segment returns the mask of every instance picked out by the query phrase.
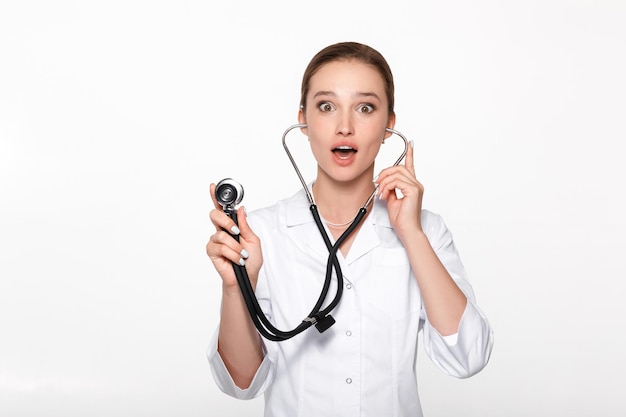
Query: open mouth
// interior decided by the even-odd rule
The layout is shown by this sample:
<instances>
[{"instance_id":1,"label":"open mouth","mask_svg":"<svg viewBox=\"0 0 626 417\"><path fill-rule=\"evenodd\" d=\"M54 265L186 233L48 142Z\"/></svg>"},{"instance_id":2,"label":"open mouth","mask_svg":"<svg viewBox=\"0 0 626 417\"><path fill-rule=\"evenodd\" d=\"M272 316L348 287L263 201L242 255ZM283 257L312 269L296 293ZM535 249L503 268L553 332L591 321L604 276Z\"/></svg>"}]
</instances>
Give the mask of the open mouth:
<instances>
[{"instance_id":1,"label":"open mouth","mask_svg":"<svg viewBox=\"0 0 626 417\"><path fill-rule=\"evenodd\" d=\"M349 146L338 146L331 151L340 158L344 159L353 156L357 151L357 150Z\"/></svg>"}]
</instances>

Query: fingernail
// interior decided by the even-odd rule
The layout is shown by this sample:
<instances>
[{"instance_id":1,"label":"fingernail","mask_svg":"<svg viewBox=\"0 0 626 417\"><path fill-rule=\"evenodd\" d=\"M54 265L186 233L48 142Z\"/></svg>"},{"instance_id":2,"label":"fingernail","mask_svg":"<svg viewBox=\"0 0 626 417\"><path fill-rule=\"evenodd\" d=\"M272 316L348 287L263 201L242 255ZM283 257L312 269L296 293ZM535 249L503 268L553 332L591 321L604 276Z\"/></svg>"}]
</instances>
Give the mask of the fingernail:
<instances>
[{"instance_id":1,"label":"fingernail","mask_svg":"<svg viewBox=\"0 0 626 417\"><path fill-rule=\"evenodd\" d=\"M243 258L246 259L250 256L249 255L248 252L244 249L242 249L240 253Z\"/></svg>"},{"instance_id":2,"label":"fingernail","mask_svg":"<svg viewBox=\"0 0 626 417\"><path fill-rule=\"evenodd\" d=\"M411 141L409 142L412 149L413 147L414 149L414 141L413 140L409 140Z\"/></svg>"},{"instance_id":3,"label":"fingernail","mask_svg":"<svg viewBox=\"0 0 626 417\"><path fill-rule=\"evenodd\" d=\"M245 260L242 258L240 258L239 263L240 266L245 266Z\"/></svg>"},{"instance_id":4,"label":"fingernail","mask_svg":"<svg viewBox=\"0 0 626 417\"><path fill-rule=\"evenodd\" d=\"M379 176L380 175L376 175L373 179L373 182L376 182L378 180Z\"/></svg>"},{"instance_id":5,"label":"fingernail","mask_svg":"<svg viewBox=\"0 0 626 417\"><path fill-rule=\"evenodd\" d=\"M231 229L231 232L236 235L239 235L240 233L240 229L236 226L238 225L234 225Z\"/></svg>"}]
</instances>

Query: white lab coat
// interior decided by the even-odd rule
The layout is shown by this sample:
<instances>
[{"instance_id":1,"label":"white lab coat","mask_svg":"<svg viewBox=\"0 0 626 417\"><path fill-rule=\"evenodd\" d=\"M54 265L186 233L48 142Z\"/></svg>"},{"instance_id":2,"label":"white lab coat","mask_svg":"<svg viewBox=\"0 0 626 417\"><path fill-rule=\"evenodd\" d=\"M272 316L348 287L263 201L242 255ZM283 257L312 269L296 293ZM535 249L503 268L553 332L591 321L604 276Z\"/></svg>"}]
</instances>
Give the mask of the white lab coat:
<instances>
[{"instance_id":1,"label":"white lab coat","mask_svg":"<svg viewBox=\"0 0 626 417\"><path fill-rule=\"evenodd\" d=\"M221 390L235 398L248 399L265 393L265 417L321 417L325 416L386 417L422 416L416 381L416 357L419 330L423 331L425 352L442 371L455 377L466 378L478 372L488 363L494 337L487 319L475 303L475 297L449 232L440 216L426 210L422 212L423 229L436 253L468 300L458 331L455 335L442 337L430 324L424 310L420 291L403 247L390 225L385 202L375 199L374 206L359 231L346 258L338 252L345 285L342 300L332 313L336 323L322 334L313 327L287 341L273 342L264 339L265 357L249 388L242 390L234 384L217 351L217 330L207 352L214 379ZM301 190L293 197L249 214L248 223L261 240L264 260L256 290L257 297L266 314L278 329L287 331L296 327L308 314L319 296L325 276L328 251L313 220L305 193ZM335 288L331 286L329 297L334 296Z\"/></svg>"}]
</instances>

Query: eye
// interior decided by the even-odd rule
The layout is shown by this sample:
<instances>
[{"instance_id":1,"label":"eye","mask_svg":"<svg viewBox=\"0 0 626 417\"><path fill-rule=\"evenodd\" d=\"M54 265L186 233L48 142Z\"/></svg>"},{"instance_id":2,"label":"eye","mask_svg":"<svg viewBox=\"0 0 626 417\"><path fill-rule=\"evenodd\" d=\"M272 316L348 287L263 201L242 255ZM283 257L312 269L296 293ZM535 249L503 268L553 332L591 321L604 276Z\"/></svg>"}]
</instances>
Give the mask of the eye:
<instances>
[{"instance_id":1,"label":"eye","mask_svg":"<svg viewBox=\"0 0 626 417\"><path fill-rule=\"evenodd\" d=\"M374 107L372 105L368 104L361 104L357 109L358 112L363 113L370 113L374 111Z\"/></svg>"},{"instance_id":2,"label":"eye","mask_svg":"<svg viewBox=\"0 0 626 417\"><path fill-rule=\"evenodd\" d=\"M335 108L331 103L327 102L323 102L319 104L318 107L322 112L329 112L335 109Z\"/></svg>"}]
</instances>

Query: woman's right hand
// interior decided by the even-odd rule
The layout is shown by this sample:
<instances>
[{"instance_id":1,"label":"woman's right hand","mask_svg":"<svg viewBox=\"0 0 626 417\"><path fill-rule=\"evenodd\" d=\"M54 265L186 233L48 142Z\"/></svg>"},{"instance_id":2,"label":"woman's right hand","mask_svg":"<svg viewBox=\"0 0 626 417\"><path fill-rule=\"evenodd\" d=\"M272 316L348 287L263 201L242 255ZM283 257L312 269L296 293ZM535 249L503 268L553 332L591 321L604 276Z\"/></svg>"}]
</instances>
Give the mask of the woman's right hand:
<instances>
[{"instance_id":1,"label":"woman's right hand","mask_svg":"<svg viewBox=\"0 0 626 417\"><path fill-rule=\"evenodd\" d=\"M262 264L262 256L260 240L249 227L244 209L240 207L237 212L238 225L225 213L215 197L216 184L210 184L210 192L215 208L210 213L210 218L217 231L210 238L206 246L206 251L214 266L221 277L225 288L234 288L238 286L232 263L245 264L246 269L253 288L255 288L259 270ZM226 230L239 235L239 242L229 234Z\"/></svg>"}]
</instances>

